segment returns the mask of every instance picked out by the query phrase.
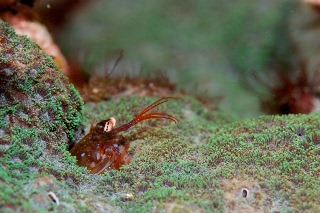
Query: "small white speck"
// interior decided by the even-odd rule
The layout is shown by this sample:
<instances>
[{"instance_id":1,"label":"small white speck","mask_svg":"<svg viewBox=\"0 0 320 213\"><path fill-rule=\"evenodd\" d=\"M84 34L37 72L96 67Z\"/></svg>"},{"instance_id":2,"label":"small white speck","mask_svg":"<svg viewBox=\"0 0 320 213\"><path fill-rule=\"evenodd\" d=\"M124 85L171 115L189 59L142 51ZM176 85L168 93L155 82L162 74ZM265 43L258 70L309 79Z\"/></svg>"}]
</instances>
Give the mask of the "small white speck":
<instances>
[{"instance_id":1,"label":"small white speck","mask_svg":"<svg viewBox=\"0 0 320 213\"><path fill-rule=\"evenodd\" d=\"M249 189L245 188L243 188L242 187L241 192L242 197L247 198L249 197L249 193L250 193Z\"/></svg>"},{"instance_id":2,"label":"small white speck","mask_svg":"<svg viewBox=\"0 0 320 213\"><path fill-rule=\"evenodd\" d=\"M98 160L99 161L101 156L99 152L97 152L96 155L96 160Z\"/></svg>"},{"instance_id":3,"label":"small white speck","mask_svg":"<svg viewBox=\"0 0 320 213\"><path fill-rule=\"evenodd\" d=\"M127 199L131 199L134 198L133 194L131 193L127 193L126 196Z\"/></svg>"},{"instance_id":4,"label":"small white speck","mask_svg":"<svg viewBox=\"0 0 320 213\"><path fill-rule=\"evenodd\" d=\"M57 204L55 205L59 205L60 204L59 199L55 194L54 192L50 191L48 194L48 195L53 202Z\"/></svg>"},{"instance_id":5,"label":"small white speck","mask_svg":"<svg viewBox=\"0 0 320 213\"><path fill-rule=\"evenodd\" d=\"M83 153L79 156L84 157L85 155L85 153Z\"/></svg>"},{"instance_id":6,"label":"small white speck","mask_svg":"<svg viewBox=\"0 0 320 213\"><path fill-rule=\"evenodd\" d=\"M45 6L49 9L52 7L50 6L52 5L48 4Z\"/></svg>"}]
</instances>

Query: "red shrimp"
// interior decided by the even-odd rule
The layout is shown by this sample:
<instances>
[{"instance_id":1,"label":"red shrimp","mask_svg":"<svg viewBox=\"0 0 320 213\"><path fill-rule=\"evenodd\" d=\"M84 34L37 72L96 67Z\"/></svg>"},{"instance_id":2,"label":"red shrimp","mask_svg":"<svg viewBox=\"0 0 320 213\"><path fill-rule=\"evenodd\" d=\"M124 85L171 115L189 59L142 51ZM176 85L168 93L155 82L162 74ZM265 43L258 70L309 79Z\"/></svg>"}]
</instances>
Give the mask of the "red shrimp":
<instances>
[{"instance_id":1,"label":"red shrimp","mask_svg":"<svg viewBox=\"0 0 320 213\"><path fill-rule=\"evenodd\" d=\"M89 133L83 137L80 141L73 146L70 151L72 156L76 156L78 165L86 167L94 174L100 174L109 169L119 169L122 165L126 163L125 159L130 143L126 138L118 134L119 133L126 130L140 122L150 119L157 119L162 118L170 120L176 123L178 120L173 116L165 113L157 112L148 112L151 110L161 104L176 98L170 97L166 97L158 100L145 108L129 122L119 127L115 128L116 120L112 117L106 120L103 120L91 127Z\"/></svg>"}]
</instances>

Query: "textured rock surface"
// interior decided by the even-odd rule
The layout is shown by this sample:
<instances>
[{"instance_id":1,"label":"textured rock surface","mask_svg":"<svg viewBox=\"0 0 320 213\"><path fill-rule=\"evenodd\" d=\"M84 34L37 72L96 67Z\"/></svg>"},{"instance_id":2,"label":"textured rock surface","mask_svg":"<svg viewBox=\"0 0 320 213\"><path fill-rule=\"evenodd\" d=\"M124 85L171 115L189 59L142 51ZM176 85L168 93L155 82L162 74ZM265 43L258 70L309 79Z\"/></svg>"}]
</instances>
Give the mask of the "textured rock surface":
<instances>
[{"instance_id":1,"label":"textured rock surface","mask_svg":"<svg viewBox=\"0 0 320 213\"><path fill-rule=\"evenodd\" d=\"M21 210L28 211L29 206L22 204L30 195L30 190L26 193L23 192L23 184L29 181L34 176L45 173L53 174L58 178L62 178L71 165L65 164L66 150L68 143L74 140L74 131L79 125L82 119L81 112L83 103L78 93L58 69L51 58L42 51L39 46L24 36L17 36L11 27L0 20L0 174L0 207L5 208L13 207L15 211ZM42 198L31 196L30 202ZM62 168L58 170L53 168L57 166ZM45 202L40 207L46 206Z\"/></svg>"},{"instance_id":2,"label":"textured rock surface","mask_svg":"<svg viewBox=\"0 0 320 213\"><path fill-rule=\"evenodd\" d=\"M134 155L132 163L125 166L119 171L106 171L100 180L91 178L95 181L94 187L88 187L83 181L84 186L91 189L95 195L102 195L115 206L120 206L123 212L155 212L159 211L172 212L251 212L274 211L285 212L306 210L316 211L320 208L318 200L320 195L319 191L320 155L320 114L277 116L264 116L254 119L233 123L223 123L220 118L224 118L219 113L205 109L200 103L187 96L181 96L178 102L165 103L159 110L175 115L180 121L177 125L159 121L138 125L125 135L133 141L129 153ZM145 106L155 100L150 98L124 97L101 102L94 104L89 103L85 105L85 119L88 124L95 120L115 116L118 120L120 125L131 119L139 110L141 105Z\"/></svg>"},{"instance_id":3,"label":"textured rock surface","mask_svg":"<svg viewBox=\"0 0 320 213\"><path fill-rule=\"evenodd\" d=\"M159 106L158 110L176 116L180 121L177 125L161 120L156 120L139 124L123 135L132 142L129 152L133 157L132 162L118 170L107 171L102 175L92 175L75 164L75 158L70 156L67 150L67 142L72 136L73 129L80 123L80 115L77 110L81 104L76 92L65 81L60 73L56 71L51 59L44 55L40 49L24 37L18 37L1 22L1 42L8 42L5 46L1 45L1 85L8 85L1 88L0 131L0 211L19 212L53 211L58 212L246 212L285 212L306 211L315 212L319 211L320 183L320 114L277 116L266 116L229 124L223 113L205 108L200 102L189 96L181 95L178 102L170 102ZM136 96L118 97L96 103L86 103L84 109L84 123L88 128L91 123L114 116L119 125L126 123L143 108L157 99L149 97L142 98ZM59 199L59 205L47 195L52 191ZM74 92L75 96L70 96Z\"/></svg>"},{"instance_id":4,"label":"textured rock surface","mask_svg":"<svg viewBox=\"0 0 320 213\"><path fill-rule=\"evenodd\" d=\"M27 129L37 127L46 128L52 132L56 131L60 128L64 132L71 138L74 130L80 123L81 119L81 114L82 102L78 93L62 74L54 64L51 58L45 54L35 43L29 41L28 37L20 36L16 36L13 30L7 26L4 22L0 22L0 42L1 48L0 69L0 76L1 82L0 86L1 114L5 120L2 125L3 135L10 135L8 131L16 127Z\"/></svg>"}]
</instances>

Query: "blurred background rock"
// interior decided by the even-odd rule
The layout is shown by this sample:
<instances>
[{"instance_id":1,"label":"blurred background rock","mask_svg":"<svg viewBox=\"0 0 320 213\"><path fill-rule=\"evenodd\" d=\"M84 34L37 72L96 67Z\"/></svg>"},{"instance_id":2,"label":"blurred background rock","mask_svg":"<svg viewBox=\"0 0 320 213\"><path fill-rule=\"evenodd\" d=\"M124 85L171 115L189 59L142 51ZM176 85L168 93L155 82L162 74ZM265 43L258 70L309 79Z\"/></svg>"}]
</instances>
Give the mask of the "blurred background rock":
<instances>
[{"instance_id":1,"label":"blurred background rock","mask_svg":"<svg viewBox=\"0 0 320 213\"><path fill-rule=\"evenodd\" d=\"M262 77L264 82L270 82L274 81L267 73L279 70L289 74L299 68L300 60L305 60L304 48L300 39L306 28L313 29L310 23L317 19L317 13L315 19L305 18L316 11L316 8L310 8L306 16L302 14L308 1L288 0L263 0L215 1L167 0L155 1L143 0L131 1L127 0L121 1L113 0L53 1L40 1L38 7L64 53L68 56L81 58L80 62L87 72L91 72L92 67L100 64L102 68L115 60L117 50L124 49L124 57L112 75L149 75L164 71L179 88L206 97L222 97L221 107L227 112L241 118L257 116L262 113L259 106L259 99L257 91L260 96L269 95L267 88L255 83L253 88L247 85L256 80L251 74L253 70ZM315 69L319 57L313 55L312 69Z\"/></svg>"}]
</instances>

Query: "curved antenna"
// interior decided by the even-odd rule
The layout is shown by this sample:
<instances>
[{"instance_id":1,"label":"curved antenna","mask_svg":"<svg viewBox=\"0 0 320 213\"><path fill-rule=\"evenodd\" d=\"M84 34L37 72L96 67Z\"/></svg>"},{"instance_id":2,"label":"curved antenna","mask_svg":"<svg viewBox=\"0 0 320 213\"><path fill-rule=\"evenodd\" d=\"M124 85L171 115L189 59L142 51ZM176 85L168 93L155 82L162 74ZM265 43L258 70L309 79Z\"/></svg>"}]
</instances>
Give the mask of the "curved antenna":
<instances>
[{"instance_id":1,"label":"curved antenna","mask_svg":"<svg viewBox=\"0 0 320 213\"><path fill-rule=\"evenodd\" d=\"M168 101L170 100L168 99L172 99L177 100L176 98L172 97L165 97L163 98L162 98L156 101L150 105L148 106L139 113L136 117L140 116L154 108L159 105Z\"/></svg>"},{"instance_id":2,"label":"curved antenna","mask_svg":"<svg viewBox=\"0 0 320 213\"><path fill-rule=\"evenodd\" d=\"M177 100L176 98L172 97L165 97L160 99L143 109L139 114L134 117L134 119L127 123L119 127L114 129L109 133L114 134L115 134L119 132L124 131L128 129L136 124L145 120L152 119L157 119L161 118L170 120L176 123L178 122L178 119L171 115L164 113L158 112L154 112L146 113L148 112L159 105L164 103L168 101L171 99Z\"/></svg>"}]
</instances>

